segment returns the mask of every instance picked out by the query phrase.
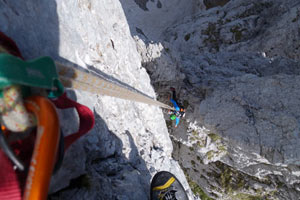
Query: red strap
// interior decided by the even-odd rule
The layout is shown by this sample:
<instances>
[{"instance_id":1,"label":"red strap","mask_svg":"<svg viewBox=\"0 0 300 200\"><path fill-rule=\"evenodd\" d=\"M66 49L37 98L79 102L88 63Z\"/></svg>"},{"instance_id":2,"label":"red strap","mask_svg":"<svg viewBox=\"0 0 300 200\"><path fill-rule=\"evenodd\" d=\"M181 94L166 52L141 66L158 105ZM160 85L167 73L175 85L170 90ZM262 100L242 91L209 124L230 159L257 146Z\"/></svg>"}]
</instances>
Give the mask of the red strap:
<instances>
[{"instance_id":1,"label":"red strap","mask_svg":"<svg viewBox=\"0 0 300 200\"><path fill-rule=\"evenodd\" d=\"M1 177L0 185L0 199L3 200L21 200L21 191L20 189L18 180L12 164L2 150L0 150L0 159L1 163L0 170L0 179Z\"/></svg>"},{"instance_id":2,"label":"red strap","mask_svg":"<svg viewBox=\"0 0 300 200\"><path fill-rule=\"evenodd\" d=\"M64 139L65 147L65 151L67 150L70 145L74 142L93 128L95 121L93 113L89 108L72 100L67 97L66 93L65 93L57 99L52 101L55 105L58 108L63 109L70 108L74 108L76 109L79 116L80 122L79 128L78 132L72 134L65 137Z\"/></svg>"},{"instance_id":3,"label":"red strap","mask_svg":"<svg viewBox=\"0 0 300 200\"><path fill-rule=\"evenodd\" d=\"M21 200L21 192L19 182L16 174L13 168L13 166L11 162L7 157L1 149L0 152L0 164L1 162L0 169L0 199L3 200ZM23 58L17 46L14 41L5 35L4 33L0 32L0 46L5 49L9 53L18 57Z\"/></svg>"},{"instance_id":4,"label":"red strap","mask_svg":"<svg viewBox=\"0 0 300 200\"><path fill-rule=\"evenodd\" d=\"M24 59L21 54L20 51L17 46L15 42L0 31L0 46L5 48L5 50L7 50L9 54L11 54L18 57L22 59Z\"/></svg>"}]
</instances>

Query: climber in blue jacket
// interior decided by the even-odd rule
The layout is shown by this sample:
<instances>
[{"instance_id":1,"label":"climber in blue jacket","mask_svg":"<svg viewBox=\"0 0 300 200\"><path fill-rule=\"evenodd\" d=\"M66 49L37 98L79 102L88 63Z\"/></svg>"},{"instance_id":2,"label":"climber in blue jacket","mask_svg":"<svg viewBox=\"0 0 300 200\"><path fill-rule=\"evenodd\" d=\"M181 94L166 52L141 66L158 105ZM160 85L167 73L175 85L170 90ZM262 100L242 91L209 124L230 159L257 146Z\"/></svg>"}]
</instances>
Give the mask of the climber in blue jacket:
<instances>
[{"instance_id":1,"label":"climber in blue jacket","mask_svg":"<svg viewBox=\"0 0 300 200\"><path fill-rule=\"evenodd\" d=\"M170 111L169 115L170 114L171 114L170 117L171 120L176 120L175 127L175 129L178 125L180 121L180 118L185 116L185 110L181 104L177 101L175 88L172 87L170 88L172 92L172 98L170 98L170 100L172 103L175 109L175 111Z\"/></svg>"}]
</instances>

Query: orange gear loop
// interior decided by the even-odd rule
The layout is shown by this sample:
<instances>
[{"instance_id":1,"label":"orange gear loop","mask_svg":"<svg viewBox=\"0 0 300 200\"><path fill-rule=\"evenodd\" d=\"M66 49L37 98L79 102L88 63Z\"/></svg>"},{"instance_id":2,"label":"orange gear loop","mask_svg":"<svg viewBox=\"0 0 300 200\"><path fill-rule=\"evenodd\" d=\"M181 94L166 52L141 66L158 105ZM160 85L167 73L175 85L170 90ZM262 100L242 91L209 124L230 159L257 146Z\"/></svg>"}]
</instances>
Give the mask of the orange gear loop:
<instances>
[{"instance_id":1,"label":"orange gear loop","mask_svg":"<svg viewBox=\"0 0 300 200\"><path fill-rule=\"evenodd\" d=\"M39 96L33 96L25 99L25 103L26 109L30 112L34 113L37 119L38 123L37 128L37 132L34 149L31 160L26 182L23 199L26 200L47 200L48 190L52 173L56 159L57 152L60 132L58 115L54 106L49 100L43 97Z\"/></svg>"}]
</instances>

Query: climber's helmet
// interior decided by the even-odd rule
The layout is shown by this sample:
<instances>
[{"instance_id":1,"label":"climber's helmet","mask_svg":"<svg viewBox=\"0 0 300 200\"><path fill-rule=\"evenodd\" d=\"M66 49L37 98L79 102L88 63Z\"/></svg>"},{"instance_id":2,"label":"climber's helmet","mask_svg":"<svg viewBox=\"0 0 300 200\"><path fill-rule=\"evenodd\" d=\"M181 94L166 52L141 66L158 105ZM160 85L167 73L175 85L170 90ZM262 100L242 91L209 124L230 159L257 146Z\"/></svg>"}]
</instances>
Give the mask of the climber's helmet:
<instances>
[{"instance_id":1,"label":"climber's helmet","mask_svg":"<svg viewBox=\"0 0 300 200\"><path fill-rule=\"evenodd\" d=\"M173 120L177 119L176 118L176 116L177 115L174 114L170 115L170 119Z\"/></svg>"}]
</instances>

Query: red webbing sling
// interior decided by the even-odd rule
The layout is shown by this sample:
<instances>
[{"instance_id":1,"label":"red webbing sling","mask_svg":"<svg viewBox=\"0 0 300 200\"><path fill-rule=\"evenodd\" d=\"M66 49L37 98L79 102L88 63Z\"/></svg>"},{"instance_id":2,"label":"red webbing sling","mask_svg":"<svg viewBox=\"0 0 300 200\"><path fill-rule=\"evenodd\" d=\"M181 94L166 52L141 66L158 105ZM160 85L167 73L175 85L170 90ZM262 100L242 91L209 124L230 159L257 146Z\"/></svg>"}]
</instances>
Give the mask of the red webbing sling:
<instances>
[{"instance_id":1,"label":"red webbing sling","mask_svg":"<svg viewBox=\"0 0 300 200\"><path fill-rule=\"evenodd\" d=\"M20 200L21 198L21 191L17 175L14 170L11 162L7 157L4 152L0 149L0 199L7 200ZM13 41L0 31L0 46L5 49L9 53L15 56L17 56L23 59L23 58L17 46L14 41Z\"/></svg>"},{"instance_id":2,"label":"red webbing sling","mask_svg":"<svg viewBox=\"0 0 300 200\"><path fill-rule=\"evenodd\" d=\"M18 179L16 174L14 170L11 162L7 157L1 149L0 151L0 168L1 166L0 173L1 180L0 183L0 199L3 200L20 200L21 198L21 191L19 185Z\"/></svg>"},{"instance_id":3,"label":"red webbing sling","mask_svg":"<svg viewBox=\"0 0 300 200\"><path fill-rule=\"evenodd\" d=\"M78 132L72 134L65 137L64 139L65 147L65 152L69 147L70 145L90 130L91 130L95 123L94 118L93 112L87 107L76 102L72 100L67 97L66 93L65 93L57 99L52 101L55 105L56 107L61 109L74 108L76 109L79 116L80 124Z\"/></svg>"}]
</instances>

